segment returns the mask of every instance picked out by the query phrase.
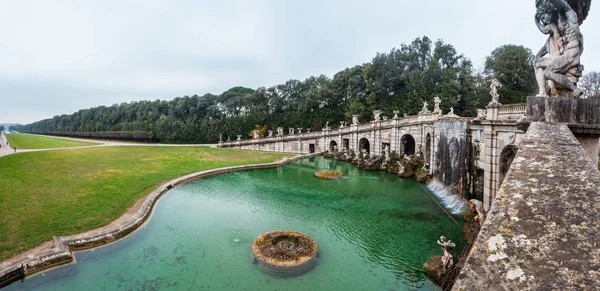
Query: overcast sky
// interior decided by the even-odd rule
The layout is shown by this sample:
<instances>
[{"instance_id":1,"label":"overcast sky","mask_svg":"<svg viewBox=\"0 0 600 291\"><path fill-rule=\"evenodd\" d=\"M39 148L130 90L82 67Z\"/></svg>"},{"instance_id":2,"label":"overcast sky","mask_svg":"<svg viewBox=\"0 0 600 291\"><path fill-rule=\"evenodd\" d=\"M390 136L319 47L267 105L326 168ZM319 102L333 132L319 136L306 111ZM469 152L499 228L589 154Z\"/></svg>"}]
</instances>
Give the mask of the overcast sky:
<instances>
[{"instance_id":1,"label":"overcast sky","mask_svg":"<svg viewBox=\"0 0 600 291\"><path fill-rule=\"evenodd\" d=\"M219 94L231 87L240 85L253 88L276 85L291 79L303 80L311 75L325 74L331 77L339 70L370 61L377 52L384 52L425 35L433 40L442 39L473 61L476 69L482 68L485 57L496 47L510 43L527 46L536 53L545 42L545 36L538 31L533 21L535 0L451 0L388 1L364 0L296 0L185 1L169 0L112 1L56 0L50 1L0 0L0 122L28 123L61 114L69 114L84 108L140 100L171 99L178 96L210 93ZM587 71L600 69L600 32L592 30L600 28L600 8L593 5L588 19L581 28L585 38L585 50L582 61Z\"/></svg>"}]
</instances>

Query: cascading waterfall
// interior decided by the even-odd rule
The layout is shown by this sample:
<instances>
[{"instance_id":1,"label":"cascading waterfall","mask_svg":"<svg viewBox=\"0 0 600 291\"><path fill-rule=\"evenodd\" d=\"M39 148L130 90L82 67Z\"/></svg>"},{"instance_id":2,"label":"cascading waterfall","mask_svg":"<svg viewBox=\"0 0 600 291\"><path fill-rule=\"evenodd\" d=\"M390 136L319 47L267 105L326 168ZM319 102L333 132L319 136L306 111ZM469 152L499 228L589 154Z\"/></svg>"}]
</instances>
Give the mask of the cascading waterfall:
<instances>
[{"instance_id":1,"label":"cascading waterfall","mask_svg":"<svg viewBox=\"0 0 600 291\"><path fill-rule=\"evenodd\" d=\"M466 202L456 195L443 184L438 181L434 180L426 186L429 191L438 198L443 206L451 213L455 215L461 214L467 207Z\"/></svg>"}]
</instances>

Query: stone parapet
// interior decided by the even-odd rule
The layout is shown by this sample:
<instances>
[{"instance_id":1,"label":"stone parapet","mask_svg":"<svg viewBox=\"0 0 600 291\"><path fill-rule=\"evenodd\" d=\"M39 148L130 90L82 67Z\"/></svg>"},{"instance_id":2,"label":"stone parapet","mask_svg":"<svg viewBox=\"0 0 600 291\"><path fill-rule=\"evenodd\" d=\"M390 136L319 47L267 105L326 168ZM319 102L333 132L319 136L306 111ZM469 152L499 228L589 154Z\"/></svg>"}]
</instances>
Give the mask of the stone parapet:
<instances>
[{"instance_id":1,"label":"stone parapet","mask_svg":"<svg viewBox=\"0 0 600 291\"><path fill-rule=\"evenodd\" d=\"M21 259L10 259L0 263L0 288L24 277L52 267L72 262L74 258L71 252L100 246L118 240L134 231L145 222L152 212L153 207L160 197L175 186L197 179L219 174L237 171L278 167L297 160L318 156L322 153L298 156L272 163L228 167L203 171L183 176L164 183L145 198L141 205L133 215L125 214L118 219L119 223L113 224L80 234L64 237L54 237L52 242L53 246L51 250L44 250Z\"/></svg>"},{"instance_id":2,"label":"stone parapet","mask_svg":"<svg viewBox=\"0 0 600 291\"><path fill-rule=\"evenodd\" d=\"M600 225L597 221L600 210L600 173L595 165L587 158L581 145L565 124L532 122L524 138L520 148L495 199L482 229L469 254L465 265L452 290L561 290L565 289L592 290L600 284L600 249L597 244Z\"/></svg>"}]
</instances>

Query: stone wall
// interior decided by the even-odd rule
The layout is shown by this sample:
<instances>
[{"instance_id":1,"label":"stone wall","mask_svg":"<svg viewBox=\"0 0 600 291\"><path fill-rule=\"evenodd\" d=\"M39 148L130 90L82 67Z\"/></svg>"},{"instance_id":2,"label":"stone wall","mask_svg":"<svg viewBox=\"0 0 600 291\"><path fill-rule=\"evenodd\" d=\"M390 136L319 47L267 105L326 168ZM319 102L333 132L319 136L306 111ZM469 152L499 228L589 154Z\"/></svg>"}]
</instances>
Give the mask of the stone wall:
<instances>
[{"instance_id":1,"label":"stone wall","mask_svg":"<svg viewBox=\"0 0 600 291\"><path fill-rule=\"evenodd\" d=\"M458 193L467 193L468 185L469 162L471 147L467 137L469 129L469 123L464 121L443 121L434 124L434 130L435 134L433 142L434 155L433 170L433 175L447 186L455 188Z\"/></svg>"},{"instance_id":2,"label":"stone wall","mask_svg":"<svg viewBox=\"0 0 600 291\"><path fill-rule=\"evenodd\" d=\"M582 147L566 125L534 122L530 125L519 150L496 197L480 233L469 254L465 266L452 290L594 290L600 282L600 249L597 242L600 229L597 219L600 214L600 172L586 155Z\"/></svg>"}]
</instances>

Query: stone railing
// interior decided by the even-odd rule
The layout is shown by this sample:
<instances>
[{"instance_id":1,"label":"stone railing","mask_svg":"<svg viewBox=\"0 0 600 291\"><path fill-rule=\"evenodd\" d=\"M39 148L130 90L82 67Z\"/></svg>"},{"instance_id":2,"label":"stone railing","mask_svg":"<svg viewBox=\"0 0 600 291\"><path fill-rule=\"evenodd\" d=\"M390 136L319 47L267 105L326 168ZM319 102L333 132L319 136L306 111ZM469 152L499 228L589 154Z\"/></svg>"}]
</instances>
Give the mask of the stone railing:
<instances>
[{"instance_id":1,"label":"stone railing","mask_svg":"<svg viewBox=\"0 0 600 291\"><path fill-rule=\"evenodd\" d=\"M504 105L498 108L498 119L503 120L515 120L525 115L526 111L526 104L524 103L522 104L514 104Z\"/></svg>"}]
</instances>

